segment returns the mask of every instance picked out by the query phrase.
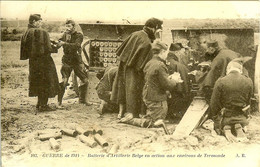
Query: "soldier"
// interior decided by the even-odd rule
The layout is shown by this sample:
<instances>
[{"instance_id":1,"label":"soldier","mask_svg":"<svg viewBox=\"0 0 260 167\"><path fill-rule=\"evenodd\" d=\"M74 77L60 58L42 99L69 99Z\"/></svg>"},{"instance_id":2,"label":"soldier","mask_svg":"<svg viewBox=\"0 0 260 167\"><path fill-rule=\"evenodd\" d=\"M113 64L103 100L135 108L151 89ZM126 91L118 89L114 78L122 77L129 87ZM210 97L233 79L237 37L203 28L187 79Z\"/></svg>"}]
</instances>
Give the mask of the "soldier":
<instances>
[{"instance_id":1,"label":"soldier","mask_svg":"<svg viewBox=\"0 0 260 167\"><path fill-rule=\"evenodd\" d=\"M121 122L138 126L143 127L150 127L154 125L157 121L165 119L168 110L167 101L167 95L166 91L174 89L176 85L176 81L174 79L170 79L168 73L167 68L165 62L167 55L167 45L161 42L157 41L153 44L152 50L154 55L152 59L148 62L144 68L145 80L145 84L143 90L143 100L147 108L146 115L142 118L133 118L129 115L119 121Z\"/></svg>"},{"instance_id":2,"label":"soldier","mask_svg":"<svg viewBox=\"0 0 260 167\"><path fill-rule=\"evenodd\" d=\"M50 40L49 35L45 30L41 29L42 21L41 15L37 14L32 14L34 15L30 15L29 20L28 29L22 37L21 42L20 59L25 60L29 59L29 96L31 97L38 96L38 101L36 107L36 115L38 111L49 111L54 110L47 105L49 98L55 97L58 93L59 89L59 85L58 78L55 65L50 53L54 51L53 50Z\"/></svg>"},{"instance_id":3,"label":"soldier","mask_svg":"<svg viewBox=\"0 0 260 167\"><path fill-rule=\"evenodd\" d=\"M210 66L210 70L205 78L205 79L202 84L204 94L205 93L206 101L210 101L210 99L214 85L218 78L222 77L226 75L226 68L228 63L232 60L239 57L239 55L235 52L231 50L222 48L220 48L217 41L213 40L207 42L207 49L206 54L209 56L213 56L214 58Z\"/></svg>"},{"instance_id":4,"label":"soldier","mask_svg":"<svg viewBox=\"0 0 260 167\"><path fill-rule=\"evenodd\" d=\"M242 74L243 67L241 64L231 60L227 67L227 76L218 79L214 87L210 103L211 111L210 110L214 123L214 128L219 135L222 130L228 141L233 142L240 140L245 140L246 137L242 129L244 126L248 125L248 111L250 103L250 99L253 93L253 84L251 79L243 75ZM237 138L230 132L234 131Z\"/></svg>"},{"instance_id":5,"label":"soldier","mask_svg":"<svg viewBox=\"0 0 260 167\"><path fill-rule=\"evenodd\" d=\"M176 56L178 62L186 66L187 68L190 60L190 59L189 55L185 53L187 48L183 48L185 47L181 44L183 43L174 43L173 45L173 42L170 46L169 50Z\"/></svg>"},{"instance_id":6,"label":"soldier","mask_svg":"<svg viewBox=\"0 0 260 167\"><path fill-rule=\"evenodd\" d=\"M63 46L64 55L62 58L62 66L61 71L63 82L60 83L61 90L59 94L58 99L59 105L61 105L66 86L67 86L69 77L70 77L72 70L74 70L75 75L80 78L81 82L82 82L79 87L79 103L87 105L90 105L87 98L88 90L88 71L85 64L83 63L81 55L81 44L83 41L83 35L75 30L75 22L72 20L67 20L65 25L66 27L66 31L63 35L61 39L60 38L59 46Z\"/></svg>"},{"instance_id":7,"label":"soldier","mask_svg":"<svg viewBox=\"0 0 260 167\"><path fill-rule=\"evenodd\" d=\"M113 83L118 69L118 67L116 67L110 66L112 67L107 67L102 78L100 80L96 88L98 96L102 100L100 108L100 114L102 114L105 112L110 112L108 111L114 112L118 112L118 108L119 109L117 104L112 102L110 99L112 90Z\"/></svg>"},{"instance_id":8,"label":"soldier","mask_svg":"<svg viewBox=\"0 0 260 167\"><path fill-rule=\"evenodd\" d=\"M144 106L142 102L142 91L144 83L144 78L143 69L147 62L152 58L152 54L151 50L152 48L151 44L156 38L157 32L161 31L162 27L163 21L155 18L150 18L152 19L147 20L143 29L139 31L132 33L122 44L118 49L116 53L120 58L120 62L118 72L116 76L115 82L113 86L113 92L112 90L111 100L120 105L120 113L122 113L122 106L125 106L125 112L131 113L133 117L137 118L141 113Z\"/></svg>"},{"instance_id":9,"label":"soldier","mask_svg":"<svg viewBox=\"0 0 260 167\"><path fill-rule=\"evenodd\" d=\"M178 83L173 91L171 91L171 98L168 98L168 108L169 108L168 112L168 116L181 118L184 114L190 103L190 82L188 76L189 71L187 67L183 64L178 61L179 60L177 56L174 54L177 52L181 49L182 45L178 44L174 44L172 43L169 50L166 61L167 67L170 75L175 73L179 73L180 76L183 81L182 83Z\"/></svg>"}]
</instances>

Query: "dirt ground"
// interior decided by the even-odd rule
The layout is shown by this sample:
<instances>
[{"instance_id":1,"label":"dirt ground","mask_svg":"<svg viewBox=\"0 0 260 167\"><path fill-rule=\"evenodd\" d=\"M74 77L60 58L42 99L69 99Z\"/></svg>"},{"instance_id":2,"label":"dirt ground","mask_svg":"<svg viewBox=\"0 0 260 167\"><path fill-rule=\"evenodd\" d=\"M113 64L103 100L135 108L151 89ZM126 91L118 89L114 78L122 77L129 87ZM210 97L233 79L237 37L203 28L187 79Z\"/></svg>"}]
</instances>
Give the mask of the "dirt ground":
<instances>
[{"instance_id":1,"label":"dirt ground","mask_svg":"<svg viewBox=\"0 0 260 167\"><path fill-rule=\"evenodd\" d=\"M28 62L19 60L19 42L1 42L1 130L1 141L2 167L45 166L104 166L104 162L108 166L116 165L119 166L132 166L141 163L146 165L159 166L166 164L177 163L181 166L185 166L186 163L191 163L195 166L202 166L207 162L211 162L213 166L217 163L223 164L221 166L239 165L246 164L250 166L256 166L260 165L260 127L259 129L260 116L259 112L255 112L249 124L247 134L249 141L240 143L230 143L222 136L215 136L211 134L211 131L204 128L195 129L188 138L181 140L174 140L170 135L165 135L162 128L154 128L146 129L118 123L116 113L109 113L102 115L98 114L96 105L88 106L79 105L76 98L67 98L73 92L67 91L64 102L64 109L60 109L50 112L44 112L34 115L35 106L37 99L28 97ZM51 149L49 141L41 141L37 139L37 135L40 130L51 131L58 131L63 128L68 128L76 125L80 126L83 128L88 128L94 125L100 126L104 132L103 136L110 145L103 148L99 145L93 148L91 148L81 142L78 137L61 136L63 137L57 140L62 148L57 152ZM52 55L57 67L58 74L61 63L61 52ZM111 147L116 144L120 146L114 157L106 157ZM166 126L173 132L178 123L170 121ZM225 154L225 158L215 157L216 158L208 157L204 154L217 155ZM50 99L49 104L54 107L57 103L56 98ZM202 154L204 162L200 161L201 158L193 157L198 154ZM247 158L237 158L243 154L245 154ZM148 154L150 157L143 157ZM123 157L128 155L131 157Z\"/></svg>"}]
</instances>

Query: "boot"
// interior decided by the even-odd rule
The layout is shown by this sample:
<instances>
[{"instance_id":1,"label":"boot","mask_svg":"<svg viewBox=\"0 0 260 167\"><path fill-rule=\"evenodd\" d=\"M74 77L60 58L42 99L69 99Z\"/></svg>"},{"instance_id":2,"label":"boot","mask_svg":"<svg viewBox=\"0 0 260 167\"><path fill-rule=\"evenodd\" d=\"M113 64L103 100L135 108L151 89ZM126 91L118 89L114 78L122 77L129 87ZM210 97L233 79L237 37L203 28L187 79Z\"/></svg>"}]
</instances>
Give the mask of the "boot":
<instances>
[{"instance_id":1,"label":"boot","mask_svg":"<svg viewBox=\"0 0 260 167\"><path fill-rule=\"evenodd\" d=\"M91 105L88 101L88 84L87 83L81 86L79 86L79 102L80 104L84 104L88 106Z\"/></svg>"},{"instance_id":2,"label":"boot","mask_svg":"<svg viewBox=\"0 0 260 167\"><path fill-rule=\"evenodd\" d=\"M62 83L59 83L60 89L59 88L58 99L58 105L61 106L62 105L62 101L65 91L65 89L64 82L60 82Z\"/></svg>"},{"instance_id":3,"label":"boot","mask_svg":"<svg viewBox=\"0 0 260 167\"><path fill-rule=\"evenodd\" d=\"M225 125L223 129L224 133L225 136L228 141L232 143L234 142L238 142L237 141L236 137L232 134L231 130L231 126L229 125Z\"/></svg>"},{"instance_id":4,"label":"boot","mask_svg":"<svg viewBox=\"0 0 260 167\"><path fill-rule=\"evenodd\" d=\"M235 124L235 128L234 126L235 131L238 141L242 142L247 141L248 141L248 140L245 134L241 125L242 124Z\"/></svg>"},{"instance_id":5,"label":"boot","mask_svg":"<svg viewBox=\"0 0 260 167\"><path fill-rule=\"evenodd\" d=\"M131 118L133 119L130 119L126 121L122 122L124 121L120 121L120 122L136 126L146 128L148 128L152 126L152 121L148 119L135 118Z\"/></svg>"}]
</instances>

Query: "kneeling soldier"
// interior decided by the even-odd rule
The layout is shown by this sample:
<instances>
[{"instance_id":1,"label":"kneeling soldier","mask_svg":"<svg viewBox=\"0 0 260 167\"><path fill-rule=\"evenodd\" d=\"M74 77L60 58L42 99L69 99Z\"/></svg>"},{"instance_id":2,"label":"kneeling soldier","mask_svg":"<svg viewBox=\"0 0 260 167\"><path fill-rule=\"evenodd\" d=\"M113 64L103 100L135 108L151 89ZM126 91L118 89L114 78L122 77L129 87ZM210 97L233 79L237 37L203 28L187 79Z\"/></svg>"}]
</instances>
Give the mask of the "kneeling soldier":
<instances>
[{"instance_id":1,"label":"kneeling soldier","mask_svg":"<svg viewBox=\"0 0 260 167\"><path fill-rule=\"evenodd\" d=\"M227 74L225 77L218 79L214 87L210 105L211 107L211 113L214 123L214 128L219 135L222 131L229 142L235 142L241 140L247 140L242 128L248 124L248 116L249 112L248 111L250 103L250 99L253 92L253 84L251 79L241 74L243 69L242 65L236 62L232 61L227 65ZM235 133L236 137L231 133L231 131Z\"/></svg>"},{"instance_id":2,"label":"kneeling soldier","mask_svg":"<svg viewBox=\"0 0 260 167\"><path fill-rule=\"evenodd\" d=\"M126 117L120 120L122 122L142 127L150 127L156 124L156 121L162 120L166 118L167 113L168 109L167 104L167 95L166 91L171 90L176 86L176 82L174 79L170 79L165 62L167 55L167 45L161 42L157 41L152 45L153 58L148 62L144 68L145 80L145 84L143 90L143 99L145 104L147 108L146 115L142 118L136 118Z\"/></svg>"},{"instance_id":3,"label":"kneeling soldier","mask_svg":"<svg viewBox=\"0 0 260 167\"><path fill-rule=\"evenodd\" d=\"M110 99L112 90L112 88L116 74L118 70L118 67L113 67L107 67L104 73L104 74L100 80L96 88L98 96L102 101L101 103L100 110L101 111L100 114L102 114L105 112L118 112L118 104L113 103Z\"/></svg>"}]
</instances>

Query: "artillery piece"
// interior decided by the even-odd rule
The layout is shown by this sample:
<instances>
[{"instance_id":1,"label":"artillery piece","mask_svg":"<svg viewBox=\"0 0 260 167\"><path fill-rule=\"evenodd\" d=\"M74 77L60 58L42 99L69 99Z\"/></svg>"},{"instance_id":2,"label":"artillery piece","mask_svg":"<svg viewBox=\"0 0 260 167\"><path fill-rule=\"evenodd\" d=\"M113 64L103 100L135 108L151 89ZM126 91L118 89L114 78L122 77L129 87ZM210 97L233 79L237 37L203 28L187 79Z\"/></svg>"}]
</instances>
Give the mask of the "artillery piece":
<instances>
[{"instance_id":1,"label":"artillery piece","mask_svg":"<svg viewBox=\"0 0 260 167\"><path fill-rule=\"evenodd\" d=\"M211 40L216 40L218 43L220 48L225 48L230 49L236 52L242 56L242 57L251 56L250 51L248 47L254 45L254 33L253 29L192 29L194 28L189 29L173 29L171 30L173 42L176 43L181 43L187 46L188 50L187 55L186 55L189 59L188 66L191 72L193 70L198 70L206 75L208 70L207 63L203 62L205 59L205 50L203 46L207 44L206 41ZM176 128L173 135L179 138L188 136L193 129L201 125L207 118L207 111L209 106L206 101L209 100L204 97L199 85L201 81L195 80L194 77L191 77L191 91L193 95L193 100L190 105L179 124ZM257 78L255 81L255 85L257 85ZM250 69L254 71L254 68ZM255 88L256 90L260 88Z\"/></svg>"},{"instance_id":2,"label":"artillery piece","mask_svg":"<svg viewBox=\"0 0 260 167\"><path fill-rule=\"evenodd\" d=\"M84 37L84 39L82 47L84 55L83 59L89 67L89 81L90 79L89 86L89 101L93 103L100 103L100 99L99 99L95 88L99 81L96 75L99 72L110 66L117 66L119 63L118 58L116 54L116 50L127 37L132 33L136 31L142 30L143 25L128 24L111 24L98 23L94 24L79 24L82 30Z\"/></svg>"}]
</instances>

